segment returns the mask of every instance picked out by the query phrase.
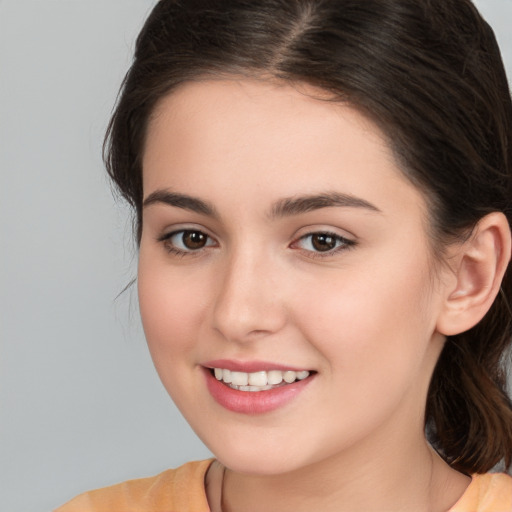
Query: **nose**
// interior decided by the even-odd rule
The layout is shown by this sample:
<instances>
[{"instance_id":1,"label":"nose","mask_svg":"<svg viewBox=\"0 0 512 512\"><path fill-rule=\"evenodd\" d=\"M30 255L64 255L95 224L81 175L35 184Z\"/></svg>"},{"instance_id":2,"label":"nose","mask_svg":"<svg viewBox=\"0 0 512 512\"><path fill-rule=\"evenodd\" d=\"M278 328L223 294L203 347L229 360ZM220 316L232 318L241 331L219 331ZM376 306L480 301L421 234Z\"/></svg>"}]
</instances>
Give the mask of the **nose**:
<instances>
[{"instance_id":1,"label":"nose","mask_svg":"<svg viewBox=\"0 0 512 512\"><path fill-rule=\"evenodd\" d=\"M213 311L213 327L222 334L225 339L240 343L251 341L279 332L284 326L286 322L286 308L284 307L283 290L280 285L279 270L276 265L267 255L257 255L254 251L247 250L242 254L238 254L225 263L224 270L218 274L218 291Z\"/></svg>"}]
</instances>

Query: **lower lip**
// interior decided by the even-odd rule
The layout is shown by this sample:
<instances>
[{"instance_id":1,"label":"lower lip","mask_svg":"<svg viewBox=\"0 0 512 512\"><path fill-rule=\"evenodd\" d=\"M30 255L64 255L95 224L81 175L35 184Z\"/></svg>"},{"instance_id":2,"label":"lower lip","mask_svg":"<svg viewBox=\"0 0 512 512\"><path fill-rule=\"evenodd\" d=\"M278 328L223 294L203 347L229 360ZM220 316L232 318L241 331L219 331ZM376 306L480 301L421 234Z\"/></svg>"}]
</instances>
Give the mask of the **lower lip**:
<instances>
[{"instance_id":1,"label":"lower lip","mask_svg":"<svg viewBox=\"0 0 512 512\"><path fill-rule=\"evenodd\" d=\"M273 411L291 402L313 379L313 374L305 379L269 390L252 392L235 390L215 378L209 368L204 368L204 372L208 389L210 393L217 403L229 410L233 412L250 415L262 414Z\"/></svg>"}]
</instances>

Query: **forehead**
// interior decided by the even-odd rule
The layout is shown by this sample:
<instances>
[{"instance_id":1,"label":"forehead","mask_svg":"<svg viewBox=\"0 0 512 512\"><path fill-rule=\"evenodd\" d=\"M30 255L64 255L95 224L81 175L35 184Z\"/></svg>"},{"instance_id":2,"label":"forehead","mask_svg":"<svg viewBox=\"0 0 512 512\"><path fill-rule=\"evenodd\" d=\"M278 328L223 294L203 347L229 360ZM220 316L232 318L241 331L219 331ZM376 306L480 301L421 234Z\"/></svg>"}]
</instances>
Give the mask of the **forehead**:
<instances>
[{"instance_id":1,"label":"forehead","mask_svg":"<svg viewBox=\"0 0 512 512\"><path fill-rule=\"evenodd\" d=\"M215 190L225 194L251 197L256 190L263 191L269 200L327 189L365 197L370 202L382 201L388 195L387 202L395 202L401 190L404 199L423 206L423 196L405 179L380 129L366 117L347 104L331 101L327 92L302 84L296 86L281 82L246 79L209 80L187 83L171 93L158 104L149 125L143 162L144 196L159 188L179 188L181 192L197 195L212 195Z\"/></svg>"},{"instance_id":2,"label":"forehead","mask_svg":"<svg viewBox=\"0 0 512 512\"><path fill-rule=\"evenodd\" d=\"M164 142L163 138L197 141L204 151L251 140L253 145L264 144L270 150L275 151L277 145L284 151L297 142L308 142L308 147L322 144L322 138L330 131L338 140L340 149L349 146L350 142L361 135L376 148L380 148L383 158L393 159L382 133L372 122L347 104L334 101L332 94L306 84L291 84L285 81L239 78L227 79L207 79L183 84L161 100L157 105L149 121L146 150L155 150L158 143Z\"/></svg>"}]
</instances>

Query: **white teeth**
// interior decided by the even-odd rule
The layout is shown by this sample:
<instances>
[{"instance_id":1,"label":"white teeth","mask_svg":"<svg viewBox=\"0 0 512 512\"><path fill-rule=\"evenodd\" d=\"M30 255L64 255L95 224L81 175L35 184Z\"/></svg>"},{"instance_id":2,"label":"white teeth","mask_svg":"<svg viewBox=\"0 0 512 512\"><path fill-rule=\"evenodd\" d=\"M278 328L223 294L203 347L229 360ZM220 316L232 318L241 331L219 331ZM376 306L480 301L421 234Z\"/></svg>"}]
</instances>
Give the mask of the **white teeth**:
<instances>
[{"instance_id":1,"label":"white teeth","mask_svg":"<svg viewBox=\"0 0 512 512\"><path fill-rule=\"evenodd\" d=\"M249 378L249 374L248 373L240 372L231 372L231 383L238 386L247 386L248 384Z\"/></svg>"},{"instance_id":2,"label":"white teeth","mask_svg":"<svg viewBox=\"0 0 512 512\"><path fill-rule=\"evenodd\" d=\"M250 373L230 371L226 369L214 368L214 374L216 379L230 385L234 389L251 392L268 390L280 385L290 384L298 380L303 380L310 376L310 371L282 371L278 370L262 371Z\"/></svg>"},{"instance_id":3,"label":"white teeth","mask_svg":"<svg viewBox=\"0 0 512 512\"><path fill-rule=\"evenodd\" d=\"M283 380L283 372L281 371L277 371L273 370L268 372L267 373L268 384L272 385L276 385L280 384Z\"/></svg>"},{"instance_id":4,"label":"white teeth","mask_svg":"<svg viewBox=\"0 0 512 512\"><path fill-rule=\"evenodd\" d=\"M250 373L248 379L248 381L249 385L262 387L267 385L267 374L264 370L260 372L254 373Z\"/></svg>"},{"instance_id":5,"label":"white teeth","mask_svg":"<svg viewBox=\"0 0 512 512\"><path fill-rule=\"evenodd\" d=\"M286 371L283 376L283 380L287 383L292 383L296 380L297 374L296 372L292 371Z\"/></svg>"}]
</instances>

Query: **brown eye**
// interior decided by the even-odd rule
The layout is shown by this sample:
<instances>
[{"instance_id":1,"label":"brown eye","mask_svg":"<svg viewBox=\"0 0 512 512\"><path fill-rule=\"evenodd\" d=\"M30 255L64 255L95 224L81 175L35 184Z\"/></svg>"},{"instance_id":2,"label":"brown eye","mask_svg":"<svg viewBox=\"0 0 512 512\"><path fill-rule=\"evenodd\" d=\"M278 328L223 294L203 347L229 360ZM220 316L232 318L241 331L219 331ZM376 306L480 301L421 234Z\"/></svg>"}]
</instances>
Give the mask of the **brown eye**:
<instances>
[{"instance_id":1,"label":"brown eye","mask_svg":"<svg viewBox=\"0 0 512 512\"><path fill-rule=\"evenodd\" d=\"M205 248L215 246L215 241L209 236L203 232L198 230L179 230L164 236L159 239L164 245L169 252L183 254L195 252L198 252Z\"/></svg>"},{"instance_id":2,"label":"brown eye","mask_svg":"<svg viewBox=\"0 0 512 512\"><path fill-rule=\"evenodd\" d=\"M324 232L313 232L302 237L292 246L300 248L312 254L312 256L316 254L318 255L322 254L326 256L333 255L342 250L347 249L356 245L355 241L343 237L334 233Z\"/></svg>"},{"instance_id":3,"label":"brown eye","mask_svg":"<svg viewBox=\"0 0 512 512\"><path fill-rule=\"evenodd\" d=\"M193 250L197 250L202 248L206 246L208 239L207 235L199 231L184 231L182 235L182 242L184 246L188 249Z\"/></svg>"},{"instance_id":4,"label":"brown eye","mask_svg":"<svg viewBox=\"0 0 512 512\"><path fill-rule=\"evenodd\" d=\"M311 245L316 251L323 252L329 251L335 249L338 243L337 238L332 235L324 233L317 233L312 235L311 236Z\"/></svg>"}]
</instances>

